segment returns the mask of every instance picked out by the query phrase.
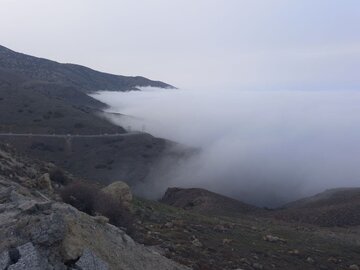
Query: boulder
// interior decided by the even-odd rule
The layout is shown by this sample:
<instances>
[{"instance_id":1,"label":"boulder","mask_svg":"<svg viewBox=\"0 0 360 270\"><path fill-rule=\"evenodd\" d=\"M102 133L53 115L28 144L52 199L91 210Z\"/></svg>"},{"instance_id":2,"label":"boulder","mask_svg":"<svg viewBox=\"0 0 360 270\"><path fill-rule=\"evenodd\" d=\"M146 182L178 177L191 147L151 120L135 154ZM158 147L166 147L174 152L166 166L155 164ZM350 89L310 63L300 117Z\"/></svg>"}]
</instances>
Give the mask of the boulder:
<instances>
[{"instance_id":1,"label":"boulder","mask_svg":"<svg viewBox=\"0 0 360 270\"><path fill-rule=\"evenodd\" d=\"M110 195L117 200L126 206L130 206L131 204L132 198L132 194L130 188L126 183L121 181L116 181L118 182L115 182L102 189L103 192Z\"/></svg>"}]
</instances>

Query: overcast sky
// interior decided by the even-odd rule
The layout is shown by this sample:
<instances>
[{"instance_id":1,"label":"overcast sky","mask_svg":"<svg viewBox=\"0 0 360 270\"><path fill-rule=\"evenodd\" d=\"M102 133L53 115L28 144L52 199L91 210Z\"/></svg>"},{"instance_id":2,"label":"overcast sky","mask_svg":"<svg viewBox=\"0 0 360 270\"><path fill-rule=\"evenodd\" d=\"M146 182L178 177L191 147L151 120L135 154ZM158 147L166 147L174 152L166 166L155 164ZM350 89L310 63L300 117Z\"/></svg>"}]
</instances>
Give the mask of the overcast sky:
<instances>
[{"instance_id":1,"label":"overcast sky","mask_svg":"<svg viewBox=\"0 0 360 270\"><path fill-rule=\"evenodd\" d=\"M127 75L141 75L165 81L180 87L216 88L223 87L247 89L304 89L319 90L334 89L338 90L351 89L360 89L360 1L354 0L154 0L0 0L0 43L14 50L63 62L77 63L108 72Z\"/></svg>"}]
</instances>

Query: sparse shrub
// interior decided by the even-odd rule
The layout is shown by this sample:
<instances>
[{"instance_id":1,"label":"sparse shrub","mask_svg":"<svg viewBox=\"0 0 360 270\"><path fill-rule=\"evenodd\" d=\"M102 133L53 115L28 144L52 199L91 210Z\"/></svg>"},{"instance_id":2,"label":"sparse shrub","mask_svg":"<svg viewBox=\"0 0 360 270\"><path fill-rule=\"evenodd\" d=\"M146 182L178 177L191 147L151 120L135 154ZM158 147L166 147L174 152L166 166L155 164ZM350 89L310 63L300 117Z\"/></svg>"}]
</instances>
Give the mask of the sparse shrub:
<instances>
[{"instance_id":1,"label":"sparse shrub","mask_svg":"<svg viewBox=\"0 0 360 270\"><path fill-rule=\"evenodd\" d=\"M60 194L64 202L70 204L79 210L84 212L90 215L94 215L99 214L109 218L109 222L113 225L126 228L128 233L131 233L133 229L132 225L133 223L133 218L130 210L126 207L119 201L110 195L103 192L94 184L79 182L75 182L65 187L61 190Z\"/></svg>"},{"instance_id":2,"label":"sparse shrub","mask_svg":"<svg viewBox=\"0 0 360 270\"><path fill-rule=\"evenodd\" d=\"M110 195L100 191L98 195L99 199L96 201L95 208L96 212L108 218L110 223L116 226L123 227L127 229L128 231L132 229L133 220L132 215L127 207L124 206L121 202Z\"/></svg>"},{"instance_id":3,"label":"sparse shrub","mask_svg":"<svg viewBox=\"0 0 360 270\"><path fill-rule=\"evenodd\" d=\"M94 185L82 183L83 182L75 182L63 188L60 192L60 194L64 202L70 204L79 210L86 213L90 215L95 215L95 206L99 191Z\"/></svg>"},{"instance_id":4,"label":"sparse shrub","mask_svg":"<svg viewBox=\"0 0 360 270\"><path fill-rule=\"evenodd\" d=\"M50 176L50 178L52 181L62 185L66 185L70 183L70 179L65 175L64 171L58 168L57 168L55 169L54 169L49 172Z\"/></svg>"}]
</instances>

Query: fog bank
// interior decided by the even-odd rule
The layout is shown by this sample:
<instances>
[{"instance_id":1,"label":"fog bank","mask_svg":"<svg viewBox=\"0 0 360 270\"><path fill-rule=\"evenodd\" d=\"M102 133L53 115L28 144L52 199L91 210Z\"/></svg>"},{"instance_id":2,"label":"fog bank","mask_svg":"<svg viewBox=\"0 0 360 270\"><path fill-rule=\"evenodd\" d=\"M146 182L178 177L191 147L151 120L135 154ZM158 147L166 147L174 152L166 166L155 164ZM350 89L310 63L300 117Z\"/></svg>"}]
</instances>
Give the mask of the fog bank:
<instances>
[{"instance_id":1,"label":"fog bank","mask_svg":"<svg viewBox=\"0 0 360 270\"><path fill-rule=\"evenodd\" d=\"M128 116L111 118L117 123L133 130L143 130L154 135L176 141L187 145L202 148L201 153L186 162L179 163L174 170L165 162L157 174L153 175L150 184L136 188L144 195L151 197L160 196L168 186L193 187L201 187L261 206L275 206L291 200L316 193L328 188L359 186L360 170L358 163L360 156L360 93L353 91L321 91L317 92L287 91L244 91L226 90L210 91L188 90L163 90L147 88L140 92L130 92L122 93L103 91L92 96L110 105L109 111L122 113Z\"/></svg>"}]
</instances>

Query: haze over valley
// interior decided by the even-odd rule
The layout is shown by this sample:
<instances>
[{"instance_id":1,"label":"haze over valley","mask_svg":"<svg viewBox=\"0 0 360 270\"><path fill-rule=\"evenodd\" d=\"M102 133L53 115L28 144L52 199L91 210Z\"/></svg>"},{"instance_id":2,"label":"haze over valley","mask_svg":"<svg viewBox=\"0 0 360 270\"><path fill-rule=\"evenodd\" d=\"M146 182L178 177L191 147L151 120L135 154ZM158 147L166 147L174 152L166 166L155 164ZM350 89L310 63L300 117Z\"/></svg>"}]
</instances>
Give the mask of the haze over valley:
<instances>
[{"instance_id":1,"label":"haze over valley","mask_svg":"<svg viewBox=\"0 0 360 270\"><path fill-rule=\"evenodd\" d=\"M360 109L358 105L360 101L360 94L356 91L246 91L222 89L208 91L181 89L168 91L154 88L146 88L139 92L116 93L103 91L91 96L109 105L108 111L124 114L123 116L111 115L110 120L130 130L146 131L156 136L166 138L196 148L201 148L201 152L185 162L179 164L169 172L162 168L144 189L145 195L152 198L160 197L168 186L201 187L233 197L263 206L277 206L291 200L317 193L329 188L357 186L360 173L357 161L360 157L360 125Z\"/></svg>"}]
</instances>

